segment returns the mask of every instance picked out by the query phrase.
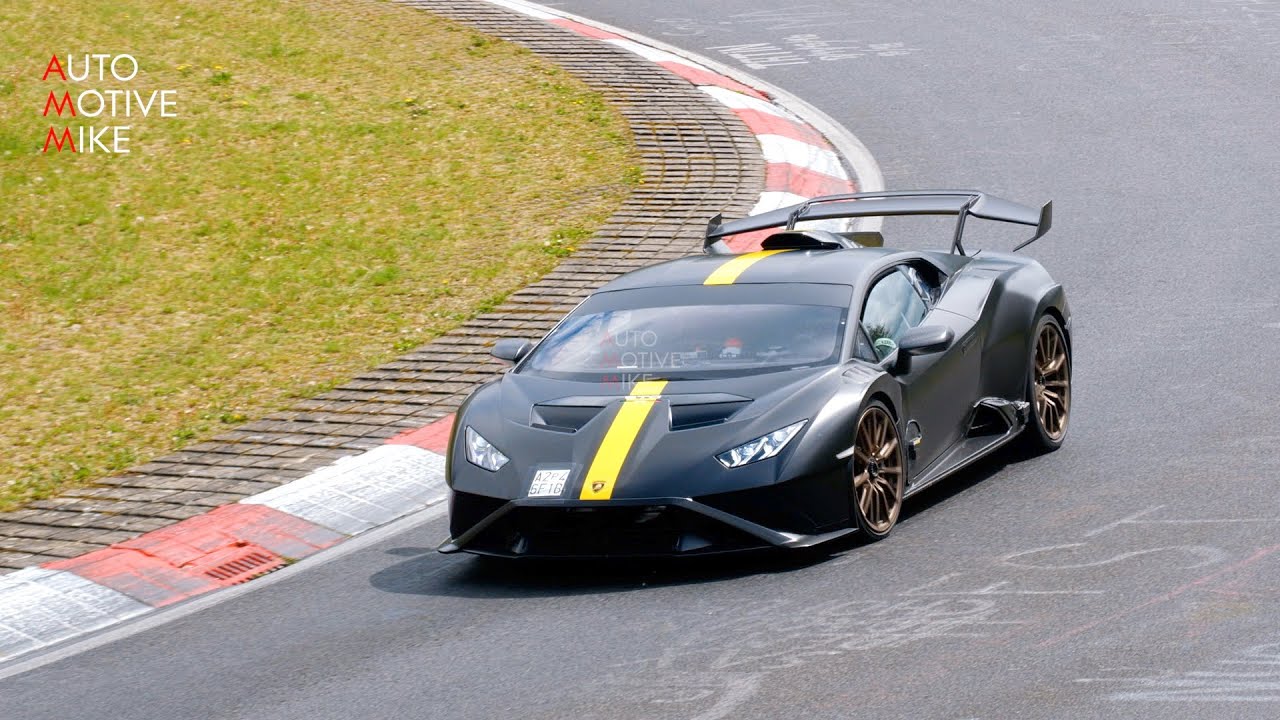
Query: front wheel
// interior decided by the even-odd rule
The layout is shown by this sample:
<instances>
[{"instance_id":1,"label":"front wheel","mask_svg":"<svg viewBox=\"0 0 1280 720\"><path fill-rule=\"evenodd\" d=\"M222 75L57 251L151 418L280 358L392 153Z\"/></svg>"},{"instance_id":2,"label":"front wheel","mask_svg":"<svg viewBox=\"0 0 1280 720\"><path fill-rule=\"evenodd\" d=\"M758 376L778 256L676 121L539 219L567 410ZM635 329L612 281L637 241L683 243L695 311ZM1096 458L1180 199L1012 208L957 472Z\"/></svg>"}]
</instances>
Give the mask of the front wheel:
<instances>
[{"instance_id":1,"label":"front wheel","mask_svg":"<svg viewBox=\"0 0 1280 720\"><path fill-rule=\"evenodd\" d=\"M1066 435L1070 415L1071 395L1071 369L1070 347L1056 318L1046 314L1037 322L1036 339L1031 352L1028 391L1033 407L1032 417L1025 432L1027 443L1032 449L1047 453L1060 447Z\"/></svg>"},{"instance_id":2,"label":"front wheel","mask_svg":"<svg viewBox=\"0 0 1280 720\"><path fill-rule=\"evenodd\" d=\"M872 401L862 412L857 423L851 467L852 515L859 530L872 541L887 537L898 520L901 509L906 477L906 469L902 447L896 425L886 406L878 401Z\"/></svg>"}]
</instances>

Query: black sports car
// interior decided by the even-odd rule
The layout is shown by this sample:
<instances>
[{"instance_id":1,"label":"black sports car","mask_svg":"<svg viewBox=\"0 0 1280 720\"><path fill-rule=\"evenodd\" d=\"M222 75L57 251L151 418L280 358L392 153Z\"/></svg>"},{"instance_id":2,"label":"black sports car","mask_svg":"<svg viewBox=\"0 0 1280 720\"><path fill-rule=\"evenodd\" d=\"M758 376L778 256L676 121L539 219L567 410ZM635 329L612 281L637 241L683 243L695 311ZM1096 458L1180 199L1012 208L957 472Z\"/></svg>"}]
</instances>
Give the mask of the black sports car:
<instances>
[{"instance_id":1,"label":"black sports car","mask_svg":"<svg viewBox=\"0 0 1280 720\"><path fill-rule=\"evenodd\" d=\"M1038 210L970 190L840 194L723 224L718 216L709 224L704 253L630 272L594 292L538 343L505 338L493 346L493 355L516 364L508 373L476 390L458 412L447 457L451 537L439 549L511 557L699 554L765 547L807 547L857 531L874 540L890 534L906 498L1016 438L1047 451L1060 446L1068 427L1071 383L1071 318L1064 291L1037 262L1017 255L986 251L967 257L961 240L967 217L1035 226L1034 242L1050 228L1050 204ZM950 253L884 249L881 233L796 228L814 221L897 215L955 215ZM758 251L728 256L723 237L779 227Z\"/></svg>"}]
</instances>

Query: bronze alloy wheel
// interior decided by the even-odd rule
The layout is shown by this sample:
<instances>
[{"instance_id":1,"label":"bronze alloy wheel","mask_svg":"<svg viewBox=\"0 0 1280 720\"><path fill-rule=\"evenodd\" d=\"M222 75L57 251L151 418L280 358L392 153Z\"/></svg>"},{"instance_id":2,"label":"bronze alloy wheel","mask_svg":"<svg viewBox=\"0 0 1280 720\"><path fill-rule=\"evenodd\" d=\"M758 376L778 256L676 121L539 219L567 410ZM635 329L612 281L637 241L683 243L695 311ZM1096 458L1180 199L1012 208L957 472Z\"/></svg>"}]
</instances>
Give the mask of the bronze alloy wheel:
<instances>
[{"instance_id":1,"label":"bronze alloy wheel","mask_svg":"<svg viewBox=\"0 0 1280 720\"><path fill-rule=\"evenodd\" d=\"M1054 443L1059 443L1065 435L1069 419L1071 395L1070 364L1067 345L1061 330L1056 322L1043 322L1036 344L1034 365L1033 390L1034 403L1040 426L1047 438Z\"/></svg>"},{"instance_id":2,"label":"bronze alloy wheel","mask_svg":"<svg viewBox=\"0 0 1280 720\"><path fill-rule=\"evenodd\" d=\"M878 539L888 534L899 517L905 483L905 472L902 449L895 423L885 407L879 403L874 403L865 410L859 420L855 438L852 484L856 518L860 529L873 539Z\"/></svg>"}]
</instances>

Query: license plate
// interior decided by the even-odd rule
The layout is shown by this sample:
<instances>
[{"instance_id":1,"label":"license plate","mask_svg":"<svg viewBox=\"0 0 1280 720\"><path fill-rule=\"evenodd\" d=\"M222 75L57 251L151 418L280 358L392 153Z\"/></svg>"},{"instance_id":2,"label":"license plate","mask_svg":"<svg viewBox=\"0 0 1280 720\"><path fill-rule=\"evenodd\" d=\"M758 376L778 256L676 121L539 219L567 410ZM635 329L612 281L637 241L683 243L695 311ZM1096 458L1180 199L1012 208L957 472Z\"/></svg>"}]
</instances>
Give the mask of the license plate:
<instances>
[{"instance_id":1,"label":"license plate","mask_svg":"<svg viewBox=\"0 0 1280 720\"><path fill-rule=\"evenodd\" d=\"M530 485L528 497L557 497L561 496L571 470L563 467L562 469L545 469L537 470Z\"/></svg>"}]
</instances>

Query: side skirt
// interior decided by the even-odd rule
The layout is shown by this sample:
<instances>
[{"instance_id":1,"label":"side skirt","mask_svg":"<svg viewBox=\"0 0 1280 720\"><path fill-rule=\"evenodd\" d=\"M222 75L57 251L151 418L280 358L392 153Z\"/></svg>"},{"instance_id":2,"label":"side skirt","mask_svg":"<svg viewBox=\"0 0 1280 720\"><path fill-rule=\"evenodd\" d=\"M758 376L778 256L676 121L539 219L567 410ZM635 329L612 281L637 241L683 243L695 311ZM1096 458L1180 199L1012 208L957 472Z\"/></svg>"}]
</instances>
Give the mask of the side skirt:
<instances>
[{"instance_id":1,"label":"side skirt","mask_svg":"<svg viewBox=\"0 0 1280 720\"><path fill-rule=\"evenodd\" d=\"M1007 422L1005 432L998 434L987 434L963 438L955 444L928 468L919 479L912 482L904 494L904 500L984 457L1016 438L1026 426L1028 416L1025 402L1013 402L997 398L985 398L975 405L975 415L985 411L996 414Z\"/></svg>"}]
</instances>

